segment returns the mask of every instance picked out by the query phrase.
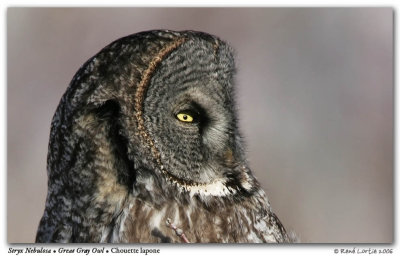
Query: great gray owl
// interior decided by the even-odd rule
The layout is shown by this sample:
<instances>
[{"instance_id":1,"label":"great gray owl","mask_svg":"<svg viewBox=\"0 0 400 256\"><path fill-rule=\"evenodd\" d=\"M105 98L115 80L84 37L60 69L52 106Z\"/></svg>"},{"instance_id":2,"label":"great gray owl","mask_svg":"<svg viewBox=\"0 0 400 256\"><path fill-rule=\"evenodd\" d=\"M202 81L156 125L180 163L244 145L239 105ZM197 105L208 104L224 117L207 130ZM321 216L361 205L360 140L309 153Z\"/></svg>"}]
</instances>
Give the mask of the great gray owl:
<instances>
[{"instance_id":1,"label":"great gray owl","mask_svg":"<svg viewBox=\"0 0 400 256\"><path fill-rule=\"evenodd\" d=\"M62 98L53 118L50 137L47 167L48 175L48 192L44 214L40 222L36 242L232 242L287 242L291 240L277 217L272 211L266 195L252 174L246 161L241 139L238 131L233 88L235 68L232 50L227 44L214 36L202 32L157 30L139 33L122 38L110 44L89 60L79 69Z\"/></svg>"}]
</instances>

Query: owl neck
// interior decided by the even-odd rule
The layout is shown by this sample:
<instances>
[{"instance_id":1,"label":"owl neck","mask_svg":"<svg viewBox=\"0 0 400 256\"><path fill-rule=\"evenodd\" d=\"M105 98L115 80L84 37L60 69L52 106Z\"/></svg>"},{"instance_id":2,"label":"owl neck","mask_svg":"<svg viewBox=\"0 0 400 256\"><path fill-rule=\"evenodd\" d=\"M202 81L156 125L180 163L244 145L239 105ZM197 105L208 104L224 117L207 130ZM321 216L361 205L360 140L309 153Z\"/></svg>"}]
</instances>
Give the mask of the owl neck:
<instances>
[{"instance_id":1,"label":"owl neck","mask_svg":"<svg viewBox=\"0 0 400 256\"><path fill-rule=\"evenodd\" d=\"M183 242L181 238L174 232L168 224L168 220L183 231L190 242L223 242L227 243L238 242L283 242L287 239L285 230L271 210L266 196L263 190L258 186L252 193L245 195L238 192L234 195L228 196L202 196L198 194L191 195L190 191L183 192L167 183L159 184L156 176L150 175L145 178L139 177L133 193L130 197L128 207L120 217L123 230L119 237L113 236L114 242L133 242L137 243L146 242Z\"/></svg>"},{"instance_id":2,"label":"owl neck","mask_svg":"<svg viewBox=\"0 0 400 256\"><path fill-rule=\"evenodd\" d=\"M106 230L115 225L118 216L124 208L129 193L129 189L135 177L129 173L129 163L123 159L119 151L124 151L122 139L118 137L113 122L102 122L95 113L83 115L75 121L66 122L74 125L68 126L61 125L58 120L62 118L63 111L61 107L56 113L52 127L48 158L48 173L49 179L45 213L41 220L36 239L37 242L96 242L107 238L102 237Z\"/></svg>"}]
</instances>

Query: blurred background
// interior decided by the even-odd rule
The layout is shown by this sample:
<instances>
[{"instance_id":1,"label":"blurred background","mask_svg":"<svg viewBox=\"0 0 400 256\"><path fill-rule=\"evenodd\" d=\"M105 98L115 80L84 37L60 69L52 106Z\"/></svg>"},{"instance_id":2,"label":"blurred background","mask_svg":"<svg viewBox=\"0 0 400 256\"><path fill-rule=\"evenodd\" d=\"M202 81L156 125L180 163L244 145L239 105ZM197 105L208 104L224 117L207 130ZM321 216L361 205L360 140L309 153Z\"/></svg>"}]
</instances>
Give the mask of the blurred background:
<instances>
[{"instance_id":1,"label":"blurred background","mask_svg":"<svg viewBox=\"0 0 400 256\"><path fill-rule=\"evenodd\" d=\"M51 119L62 95L76 71L88 59L109 43L125 35L151 29L198 30L214 34L230 43L237 52L237 92L241 131L247 142L247 155L253 171L266 191L274 210L288 230L294 230L303 243L389 243L393 241L394 224L393 189L393 104L394 93L393 68L393 8L122 8L8 8L7 15L7 236L9 243L33 243L37 227L44 209L47 187L46 158Z\"/></svg>"}]
</instances>

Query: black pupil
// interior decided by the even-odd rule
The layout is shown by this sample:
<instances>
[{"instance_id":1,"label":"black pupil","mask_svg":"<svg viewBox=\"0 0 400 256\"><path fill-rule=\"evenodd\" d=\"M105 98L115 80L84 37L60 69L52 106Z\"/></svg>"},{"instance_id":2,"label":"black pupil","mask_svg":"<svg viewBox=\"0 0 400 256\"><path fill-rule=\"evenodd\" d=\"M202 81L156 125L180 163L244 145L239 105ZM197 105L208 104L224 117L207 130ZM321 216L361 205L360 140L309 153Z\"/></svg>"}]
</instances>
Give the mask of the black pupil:
<instances>
[{"instance_id":1,"label":"black pupil","mask_svg":"<svg viewBox=\"0 0 400 256\"><path fill-rule=\"evenodd\" d=\"M183 119L186 120L187 120L188 116L187 118L187 115L183 115Z\"/></svg>"}]
</instances>

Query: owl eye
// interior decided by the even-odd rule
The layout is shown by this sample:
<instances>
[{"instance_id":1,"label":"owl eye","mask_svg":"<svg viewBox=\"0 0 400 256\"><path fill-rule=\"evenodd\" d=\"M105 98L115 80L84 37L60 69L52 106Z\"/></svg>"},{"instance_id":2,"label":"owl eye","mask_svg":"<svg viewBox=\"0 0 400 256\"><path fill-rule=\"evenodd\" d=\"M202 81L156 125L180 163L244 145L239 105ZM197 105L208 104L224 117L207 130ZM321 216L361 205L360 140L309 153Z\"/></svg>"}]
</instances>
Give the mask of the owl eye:
<instances>
[{"instance_id":1,"label":"owl eye","mask_svg":"<svg viewBox=\"0 0 400 256\"><path fill-rule=\"evenodd\" d=\"M176 117L179 118L177 119L183 122L187 122L190 123L194 121L194 117L191 115L187 113L178 113Z\"/></svg>"}]
</instances>

